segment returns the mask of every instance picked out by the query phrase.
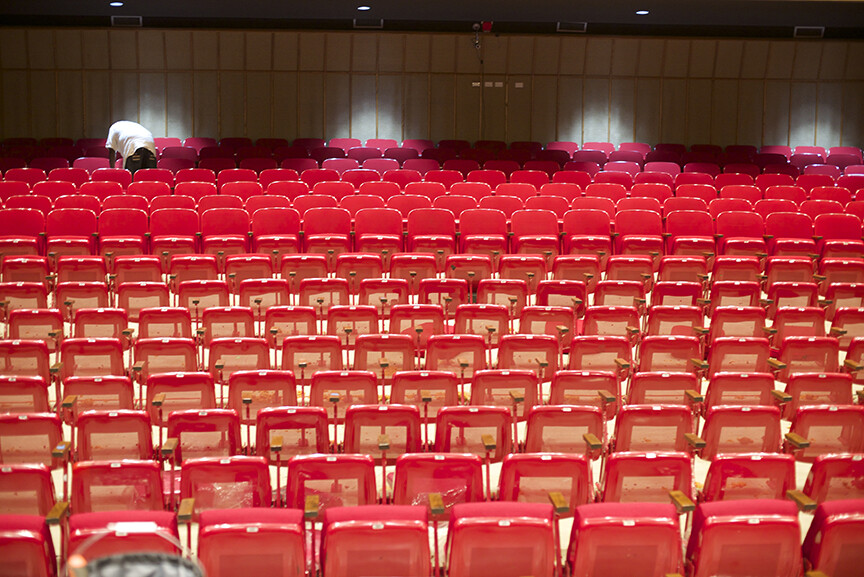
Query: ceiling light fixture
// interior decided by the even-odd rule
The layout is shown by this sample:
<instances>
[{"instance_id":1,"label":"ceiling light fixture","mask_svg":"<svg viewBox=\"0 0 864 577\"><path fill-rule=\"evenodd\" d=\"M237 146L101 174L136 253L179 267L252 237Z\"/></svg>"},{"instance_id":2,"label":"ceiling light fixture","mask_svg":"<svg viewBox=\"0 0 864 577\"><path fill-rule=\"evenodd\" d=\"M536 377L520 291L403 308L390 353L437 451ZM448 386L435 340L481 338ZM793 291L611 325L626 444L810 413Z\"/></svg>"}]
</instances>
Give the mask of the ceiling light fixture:
<instances>
[{"instance_id":1,"label":"ceiling light fixture","mask_svg":"<svg viewBox=\"0 0 864 577\"><path fill-rule=\"evenodd\" d=\"M359 11L368 11L372 8L370 6L366 5L360 5L362 6L358 6L357 9Z\"/></svg>"},{"instance_id":2,"label":"ceiling light fixture","mask_svg":"<svg viewBox=\"0 0 864 577\"><path fill-rule=\"evenodd\" d=\"M123 2L119 1L113 1L108 4L112 7L121 7L125 4Z\"/></svg>"},{"instance_id":3,"label":"ceiling light fixture","mask_svg":"<svg viewBox=\"0 0 864 577\"><path fill-rule=\"evenodd\" d=\"M648 15L650 11L646 10L639 10L635 12L638 15Z\"/></svg>"}]
</instances>

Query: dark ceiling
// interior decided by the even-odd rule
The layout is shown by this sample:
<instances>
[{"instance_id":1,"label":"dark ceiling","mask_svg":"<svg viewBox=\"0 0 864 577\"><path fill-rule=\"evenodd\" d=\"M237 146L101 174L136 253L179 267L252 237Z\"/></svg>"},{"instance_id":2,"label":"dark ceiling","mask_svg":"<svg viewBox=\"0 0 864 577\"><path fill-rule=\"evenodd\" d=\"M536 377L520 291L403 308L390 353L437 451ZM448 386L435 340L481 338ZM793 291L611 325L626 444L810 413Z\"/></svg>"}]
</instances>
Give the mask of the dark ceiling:
<instances>
[{"instance_id":1,"label":"dark ceiling","mask_svg":"<svg viewBox=\"0 0 864 577\"><path fill-rule=\"evenodd\" d=\"M864 2L848 1L722 0L310 0L124 0L123 7L111 7L108 0L0 0L0 24L26 26L111 26L111 16L141 16L144 27L175 27L301 29L353 29L357 18L360 25L382 26L384 30L471 31L475 22L492 21L492 33L556 33L558 23L587 23L587 34L716 36L792 38L795 26L825 27L824 38L864 38ZM367 11L358 11L357 7L365 4L371 8ZM649 10L648 15L637 15L636 10Z\"/></svg>"}]
</instances>

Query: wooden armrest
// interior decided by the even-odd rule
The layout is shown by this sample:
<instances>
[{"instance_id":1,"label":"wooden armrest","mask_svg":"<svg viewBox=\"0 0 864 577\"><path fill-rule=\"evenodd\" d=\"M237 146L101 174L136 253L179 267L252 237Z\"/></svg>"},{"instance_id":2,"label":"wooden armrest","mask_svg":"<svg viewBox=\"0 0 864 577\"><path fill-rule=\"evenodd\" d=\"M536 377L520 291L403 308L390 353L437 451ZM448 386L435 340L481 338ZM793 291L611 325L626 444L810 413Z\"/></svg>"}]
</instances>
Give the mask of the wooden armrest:
<instances>
[{"instance_id":1,"label":"wooden armrest","mask_svg":"<svg viewBox=\"0 0 864 577\"><path fill-rule=\"evenodd\" d=\"M812 570L810 571L806 571L805 573L805 577L830 577L821 571L816 570Z\"/></svg>"},{"instance_id":2,"label":"wooden armrest","mask_svg":"<svg viewBox=\"0 0 864 577\"><path fill-rule=\"evenodd\" d=\"M827 280L825 279L828 278L824 275L821 275L815 274L813 276L814 280L821 281Z\"/></svg>"},{"instance_id":3,"label":"wooden armrest","mask_svg":"<svg viewBox=\"0 0 864 577\"><path fill-rule=\"evenodd\" d=\"M640 331L639 327L627 326L626 329L629 334L638 334ZM638 299L633 299L636 300Z\"/></svg>"},{"instance_id":4,"label":"wooden armrest","mask_svg":"<svg viewBox=\"0 0 864 577\"><path fill-rule=\"evenodd\" d=\"M179 444L179 438L175 437L167 439L163 445L161 450L162 456L167 458L171 456L175 453L177 448Z\"/></svg>"},{"instance_id":5,"label":"wooden armrest","mask_svg":"<svg viewBox=\"0 0 864 577\"><path fill-rule=\"evenodd\" d=\"M595 435L591 433L586 433L582 436L589 450L593 451L602 449L602 441Z\"/></svg>"},{"instance_id":6,"label":"wooden armrest","mask_svg":"<svg viewBox=\"0 0 864 577\"><path fill-rule=\"evenodd\" d=\"M459 366L464 369L469 367L469 362L465 359L459 356L456 360Z\"/></svg>"},{"instance_id":7,"label":"wooden armrest","mask_svg":"<svg viewBox=\"0 0 864 577\"><path fill-rule=\"evenodd\" d=\"M700 403L704 401L704 396L699 392L695 390L689 389L691 390L685 390L685 395L690 402L696 403Z\"/></svg>"},{"instance_id":8,"label":"wooden armrest","mask_svg":"<svg viewBox=\"0 0 864 577\"><path fill-rule=\"evenodd\" d=\"M695 510L695 503L681 491L674 490L669 491L669 496L671 501L675 507L678 515Z\"/></svg>"},{"instance_id":9,"label":"wooden armrest","mask_svg":"<svg viewBox=\"0 0 864 577\"><path fill-rule=\"evenodd\" d=\"M242 404L247 405L251 405L253 401L253 397L251 395L247 394L242 394L241 397Z\"/></svg>"},{"instance_id":10,"label":"wooden armrest","mask_svg":"<svg viewBox=\"0 0 864 577\"><path fill-rule=\"evenodd\" d=\"M790 432L784 435L786 441L790 443L795 449L801 449L806 448L810 446L810 442L805 438L799 434Z\"/></svg>"},{"instance_id":11,"label":"wooden armrest","mask_svg":"<svg viewBox=\"0 0 864 577\"><path fill-rule=\"evenodd\" d=\"M426 403L430 403L433 399L432 395L430 391L421 390L420 394L421 400L421 402Z\"/></svg>"},{"instance_id":12,"label":"wooden armrest","mask_svg":"<svg viewBox=\"0 0 864 577\"><path fill-rule=\"evenodd\" d=\"M221 359L217 359L214 363L214 367L216 370L220 370L224 369L225 364L223 359L219 358Z\"/></svg>"},{"instance_id":13,"label":"wooden armrest","mask_svg":"<svg viewBox=\"0 0 864 577\"><path fill-rule=\"evenodd\" d=\"M69 502L65 501L60 501L55 504L48 513L46 517L46 521L48 525L56 525L60 523L61 519L68 515L69 507Z\"/></svg>"},{"instance_id":14,"label":"wooden armrest","mask_svg":"<svg viewBox=\"0 0 864 577\"><path fill-rule=\"evenodd\" d=\"M706 442L700 437L694 433L685 433L684 435L685 439L690 446L696 449L702 449L706 446Z\"/></svg>"},{"instance_id":15,"label":"wooden armrest","mask_svg":"<svg viewBox=\"0 0 864 577\"><path fill-rule=\"evenodd\" d=\"M709 368L709 364L705 360L696 358L691 358L690 361L692 365L696 368L700 370L706 370Z\"/></svg>"},{"instance_id":16,"label":"wooden armrest","mask_svg":"<svg viewBox=\"0 0 864 577\"><path fill-rule=\"evenodd\" d=\"M511 399L514 403L519 403L524 402L524 393L516 390L510 390L509 395Z\"/></svg>"},{"instance_id":17,"label":"wooden armrest","mask_svg":"<svg viewBox=\"0 0 864 577\"><path fill-rule=\"evenodd\" d=\"M562 493L555 491L548 493L547 497L550 502L553 506L554 512L560 515L568 513L570 509L569 505Z\"/></svg>"},{"instance_id":18,"label":"wooden armrest","mask_svg":"<svg viewBox=\"0 0 864 577\"><path fill-rule=\"evenodd\" d=\"M851 359L845 359L844 362L844 368L851 372L856 372L864 369L864 365L862 365Z\"/></svg>"},{"instance_id":19,"label":"wooden armrest","mask_svg":"<svg viewBox=\"0 0 864 577\"><path fill-rule=\"evenodd\" d=\"M334 404L340 402L341 398L340 394L337 392L331 392L328 397L328 401Z\"/></svg>"},{"instance_id":20,"label":"wooden armrest","mask_svg":"<svg viewBox=\"0 0 864 577\"><path fill-rule=\"evenodd\" d=\"M147 361L139 361L135 363L134 363L132 368L133 372L138 373L140 374L143 370L145 366L146 362Z\"/></svg>"},{"instance_id":21,"label":"wooden armrest","mask_svg":"<svg viewBox=\"0 0 864 577\"><path fill-rule=\"evenodd\" d=\"M709 334L710 330L709 328L700 326L694 326L693 329L694 333L698 335L705 335Z\"/></svg>"},{"instance_id":22,"label":"wooden armrest","mask_svg":"<svg viewBox=\"0 0 864 577\"><path fill-rule=\"evenodd\" d=\"M273 435L270 440L270 452L277 453L281 452L283 447L283 437L280 435Z\"/></svg>"},{"instance_id":23,"label":"wooden armrest","mask_svg":"<svg viewBox=\"0 0 864 577\"><path fill-rule=\"evenodd\" d=\"M121 332L124 336L131 337L134 333L135 332L133 328L128 328L123 329Z\"/></svg>"},{"instance_id":24,"label":"wooden armrest","mask_svg":"<svg viewBox=\"0 0 864 577\"><path fill-rule=\"evenodd\" d=\"M63 366L62 362L59 362L52 364L49 369L50 374L57 374L61 371Z\"/></svg>"},{"instance_id":25,"label":"wooden armrest","mask_svg":"<svg viewBox=\"0 0 864 577\"><path fill-rule=\"evenodd\" d=\"M711 302L711 299L699 298L697 299L696 300L697 304L704 306L710 306Z\"/></svg>"},{"instance_id":26,"label":"wooden armrest","mask_svg":"<svg viewBox=\"0 0 864 577\"><path fill-rule=\"evenodd\" d=\"M830 336L838 337L847 334L847 330L843 329L839 327L833 327L833 325L830 329Z\"/></svg>"},{"instance_id":27,"label":"wooden armrest","mask_svg":"<svg viewBox=\"0 0 864 577\"><path fill-rule=\"evenodd\" d=\"M309 495L305 497L304 508L304 518L309 519L314 519L319 515L320 500L318 495Z\"/></svg>"},{"instance_id":28,"label":"wooden armrest","mask_svg":"<svg viewBox=\"0 0 864 577\"><path fill-rule=\"evenodd\" d=\"M53 458L59 458L66 459L68 456L71 449L71 443L67 441L62 441L53 448L51 453Z\"/></svg>"},{"instance_id":29,"label":"wooden armrest","mask_svg":"<svg viewBox=\"0 0 864 577\"><path fill-rule=\"evenodd\" d=\"M858 400L858 404L864 404L864 390L860 390L856 392L856 393Z\"/></svg>"},{"instance_id":30,"label":"wooden armrest","mask_svg":"<svg viewBox=\"0 0 864 577\"><path fill-rule=\"evenodd\" d=\"M774 389L776 390L771 390L771 394L778 402L783 404L791 402L793 400L792 396L782 391Z\"/></svg>"},{"instance_id":31,"label":"wooden armrest","mask_svg":"<svg viewBox=\"0 0 864 577\"><path fill-rule=\"evenodd\" d=\"M494 451L497 447L496 442L493 436L489 434L484 434L481 436L481 440L486 451Z\"/></svg>"},{"instance_id":32,"label":"wooden armrest","mask_svg":"<svg viewBox=\"0 0 864 577\"><path fill-rule=\"evenodd\" d=\"M764 327L760 327L762 332L768 335L772 335L777 333L778 332L776 328L762 326Z\"/></svg>"},{"instance_id":33,"label":"wooden armrest","mask_svg":"<svg viewBox=\"0 0 864 577\"><path fill-rule=\"evenodd\" d=\"M770 358L767 360L767 364L771 367L776 370L781 370L786 368L786 364L782 362L777 359Z\"/></svg>"},{"instance_id":34,"label":"wooden armrest","mask_svg":"<svg viewBox=\"0 0 864 577\"><path fill-rule=\"evenodd\" d=\"M151 402L152 406L161 407L164 403L166 399L166 393L157 393L153 398Z\"/></svg>"},{"instance_id":35,"label":"wooden armrest","mask_svg":"<svg viewBox=\"0 0 864 577\"><path fill-rule=\"evenodd\" d=\"M443 501L442 495L439 493L429 493L428 496L430 511L432 515L443 515L446 510Z\"/></svg>"},{"instance_id":36,"label":"wooden armrest","mask_svg":"<svg viewBox=\"0 0 864 577\"><path fill-rule=\"evenodd\" d=\"M710 277L710 275L706 274L697 273L696 276L698 278L702 281L707 281ZM711 300L709 299L704 299L707 300Z\"/></svg>"},{"instance_id":37,"label":"wooden armrest","mask_svg":"<svg viewBox=\"0 0 864 577\"><path fill-rule=\"evenodd\" d=\"M663 576L665 577L684 577L682 574L678 573L668 573Z\"/></svg>"},{"instance_id":38,"label":"wooden armrest","mask_svg":"<svg viewBox=\"0 0 864 577\"><path fill-rule=\"evenodd\" d=\"M194 512L194 506L195 502L194 498L186 498L181 500L177 515L177 519L179 523L190 523Z\"/></svg>"},{"instance_id":39,"label":"wooden armrest","mask_svg":"<svg viewBox=\"0 0 864 577\"><path fill-rule=\"evenodd\" d=\"M385 451L389 450L391 445L389 436L385 434L380 434L377 441L378 443L378 449L381 451Z\"/></svg>"},{"instance_id":40,"label":"wooden armrest","mask_svg":"<svg viewBox=\"0 0 864 577\"><path fill-rule=\"evenodd\" d=\"M606 403L614 403L616 400L616 396L608 390L598 390L597 393L601 400Z\"/></svg>"},{"instance_id":41,"label":"wooden armrest","mask_svg":"<svg viewBox=\"0 0 864 577\"><path fill-rule=\"evenodd\" d=\"M799 510L802 511L807 512L815 510L817 506L817 502L813 499L802 492L798 490L787 490L786 497L795 502Z\"/></svg>"},{"instance_id":42,"label":"wooden armrest","mask_svg":"<svg viewBox=\"0 0 864 577\"><path fill-rule=\"evenodd\" d=\"M569 327L568 327L564 325L556 325L556 330L563 335L564 334L568 333L570 331Z\"/></svg>"},{"instance_id":43,"label":"wooden armrest","mask_svg":"<svg viewBox=\"0 0 864 577\"><path fill-rule=\"evenodd\" d=\"M71 409L77 402L77 395L67 395L63 400L61 404L61 408Z\"/></svg>"},{"instance_id":44,"label":"wooden armrest","mask_svg":"<svg viewBox=\"0 0 864 577\"><path fill-rule=\"evenodd\" d=\"M619 357L614 359L615 364L617 365L619 369L629 369L630 367L630 363L626 360L622 358Z\"/></svg>"}]
</instances>

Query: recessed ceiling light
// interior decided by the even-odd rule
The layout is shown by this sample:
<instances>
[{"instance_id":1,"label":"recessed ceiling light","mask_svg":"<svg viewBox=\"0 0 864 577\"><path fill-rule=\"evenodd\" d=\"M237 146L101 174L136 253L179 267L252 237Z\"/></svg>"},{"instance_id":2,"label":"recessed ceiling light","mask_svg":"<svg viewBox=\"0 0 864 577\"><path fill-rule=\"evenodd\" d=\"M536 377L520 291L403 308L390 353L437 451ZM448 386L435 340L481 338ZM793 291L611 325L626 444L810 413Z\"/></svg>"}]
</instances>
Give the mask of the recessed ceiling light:
<instances>
[{"instance_id":1,"label":"recessed ceiling light","mask_svg":"<svg viewBox=\"0 0 864 577\"><path fill-rule=\"evenodd\" d=\"M359 11L368 11L372 8L370 6L366 5L360 5L362 6L358 6L357 9Z\"/></svg>"},{"instance_id":2,"label":"recessed ceiling light","mask_svg":"<svg viewBox=\"0 0 864 577\"><path fill-rule=\"evenodd\" d=\"M648 15L650 11L646 10L639 10L635 12L638 15Z\"/></svg>"},{"instance_id":3,"label":"recessed ceiling light","mask_svg":"<svg viewBox=\"0 0 864 577\"><path fill-rule=\"evenodd\" d=\"M123 2L119 1L113 1L108 4L112 7L121 7L125 4Z\"/></svg>"}]
</instances>

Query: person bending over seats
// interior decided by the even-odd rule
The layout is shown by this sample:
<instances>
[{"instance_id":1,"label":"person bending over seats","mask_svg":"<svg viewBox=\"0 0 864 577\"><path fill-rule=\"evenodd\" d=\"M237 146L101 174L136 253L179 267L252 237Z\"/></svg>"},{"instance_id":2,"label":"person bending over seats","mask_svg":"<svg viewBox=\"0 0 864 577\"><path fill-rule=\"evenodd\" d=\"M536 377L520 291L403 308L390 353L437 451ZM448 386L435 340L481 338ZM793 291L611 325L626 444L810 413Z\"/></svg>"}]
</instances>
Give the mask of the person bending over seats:
<instances>
[{"instance_id":1,"label":"person bending over seats","mask_svg":"<svg viewBox=\"0 0 864 577\"><path fill-rule=\"evenodd\" d=\"M132 173L142 168L157 168L157 154L154 139L150 131L139 124L129 121L118 121L111 125L105 146L109 149L109 162L111 167L115 166L116 153L119 153L124 162L124 167Z\"/></svg>"}]
</instances>

